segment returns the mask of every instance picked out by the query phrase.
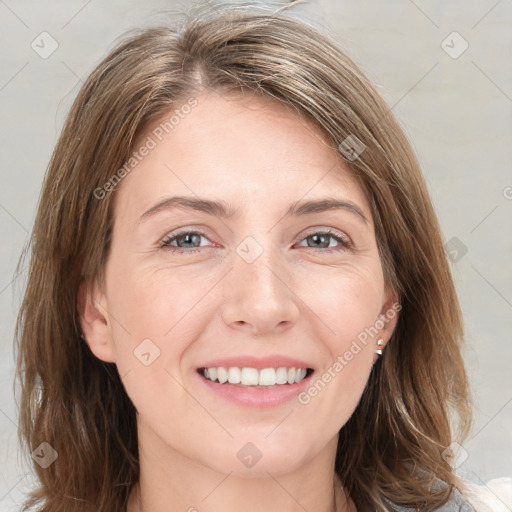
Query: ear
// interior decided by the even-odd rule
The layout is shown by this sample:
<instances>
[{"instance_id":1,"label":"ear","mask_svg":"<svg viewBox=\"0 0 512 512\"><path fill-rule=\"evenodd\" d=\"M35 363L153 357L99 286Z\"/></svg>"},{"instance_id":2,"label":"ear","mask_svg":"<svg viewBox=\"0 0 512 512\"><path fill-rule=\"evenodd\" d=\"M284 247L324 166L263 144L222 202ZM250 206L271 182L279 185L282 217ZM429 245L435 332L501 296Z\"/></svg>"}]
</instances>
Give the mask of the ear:
<instances>
[{"instance_id":1,"label":"ear","mask_svg":"<svg viewBox=\"0 0 512 512\"><path fill-rule=\"evenodd\" d=\"M115 348L112 337L108 312L102 304L106 304L106 299L97 282L92 282L83 281L79 286L77 306L81 327L85 340L93 354L99 359L106 362L116 362L116 357Z\"/></svg>"},{"instance_id":2,"label":"ear","mask_svg":"<svg viewBox=\"0 0 512 512\"><path fill-rule=\"evenodd\" d=\"M383 345L379 348L383 349L389 341L396 327L398 320L399 312L402 308L399 299L398 293L394 290L386 290L385 303L384 301L379 317L384 324L379 334L379 338L383 340Z\"/></svg>"}]
</instances>

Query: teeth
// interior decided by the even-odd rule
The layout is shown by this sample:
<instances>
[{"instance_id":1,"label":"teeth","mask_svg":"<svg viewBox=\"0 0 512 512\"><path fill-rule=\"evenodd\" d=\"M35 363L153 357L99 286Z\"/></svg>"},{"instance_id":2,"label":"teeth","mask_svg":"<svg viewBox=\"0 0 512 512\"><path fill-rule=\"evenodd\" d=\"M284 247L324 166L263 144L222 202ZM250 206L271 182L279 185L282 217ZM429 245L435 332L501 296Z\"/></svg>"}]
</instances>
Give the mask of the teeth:
<instances>
[{"instance_id":1,"label":"teeth","mask_svg":"<svg viewBox=\"0 0 512 512\"><path fill-rule=\"evenodd\" d=\"M284 367L274 368L267 368L259 370L255 368L245 367L241 368L237 367L219 367L217 368L205 368L203 374L205 378L213 381L217 381L222 384L226 383L233 384L240 384L243 386L271 386L298 383L304 379L307 373L306 368L288 368Z\"/></svg>"},{"instance_id":2,"label":"teeth","mask_svg":"<svg viewBox=\"0 0 512 512\"><path fill-rule=\"evenodd\" d=\"M282 367L281 367L277 369L276 374L276 384L287 384L287 369Z\"/></svg>"},{"instance_id":3,"label":"teeth","mask_svg":"<svg viewBox=\"0 0 512 512\"><path fill-rule=\"evenodd\" d=\"M228 375L226 370L224 367L221 367L217 368L217 378L220 383L224 383L227 382L228 378Z\"/></svg>"},{"instance_id":4,"label":"teeth","mask_svg":"<svg viewBox=\"0 0 512 512\"><path fill-rule=\"evenodd\" d=\"M248 368L244 367L241 371L241 383L246 386L251 385L258 385L259 378L258 377L258 370L254 368Z\"/></svg>"},{"instance_id":5,"label":"teeth","mask_svg":"<svg viewBox=\"0 0 512 512\"><path fill-rule=\"evenodd\" d=\"M228 378L228 382L231 384L237 384L241 382L241 372L239 368L235 367L230 367L227 372Z\"/></svg>"},{"instance_id":6,"label":"teeth","mask_svg":"<svg viewBox=\"0 0 512 512\"><path fill-rule=\"evenodd\" d=\"M259 385L268 386L272 386L276 384L276 372L277 371L272 368L268 368L260 370L259 375Z\"/></svg>"},{"instance_id":7,"label":"teeth","mask_svg":"<svg viewBox=\"0 0 512 512\"><path fill-rule=\"evenodd\" d=\"M295 376L295 383L299 382L304 379L304 378L306 374L306 370L304 369L298 369Z\"/></svg>"}]
</instances>

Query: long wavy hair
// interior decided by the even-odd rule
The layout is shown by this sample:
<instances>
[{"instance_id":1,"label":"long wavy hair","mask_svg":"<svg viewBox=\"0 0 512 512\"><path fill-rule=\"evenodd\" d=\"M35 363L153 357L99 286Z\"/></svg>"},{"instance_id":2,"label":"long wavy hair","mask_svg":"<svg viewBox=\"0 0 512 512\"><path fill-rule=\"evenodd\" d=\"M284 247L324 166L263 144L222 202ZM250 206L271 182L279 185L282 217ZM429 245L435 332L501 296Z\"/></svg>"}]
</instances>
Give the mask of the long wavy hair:
<instances>
[{"instance_id":1,"label":"long wavy hair","mask_svg":"<svg viewBox=\"0 0 512 512\"><path fill-rule=\"evenodd\" d=\"M445 453L453 439L461 444L470 427L471 401L462 355L463 319L438 222L418 160L391 110L362 71L327 34L280 11L269 13L251 12L228 9L209 9L173 25L139 29L126 34L87 78L70 109L47 170L31 238L20 259L18 270L29 255L28 280L16 325L17 379L20 391L19 437L24 451L29 454L46 441L59 456L46 468L31 460L40 485L28 495L24 508L48 512L124 512L130 492L139 477L136 412L114 364L97 360L82 337L77 312L78 286L86 279L102 279L110 247L116 186L99 200L98 192L130 158L134 143L150 123L207 88L220 93L251 93L273 98L293 108L301 116L321 129L333 150L346 158L343 143L349 135L366 146L359 157L345 160L364 190L370 203L386 285L398 292L402 307L395 331L383 354L375 364L356 410L340 431L335 471L359 510L389 511L390 503L432 511L446 502L453 488L463 489ZM441 487L431 486L438 479L447 484Z\"/></svg>"}]
</instances>

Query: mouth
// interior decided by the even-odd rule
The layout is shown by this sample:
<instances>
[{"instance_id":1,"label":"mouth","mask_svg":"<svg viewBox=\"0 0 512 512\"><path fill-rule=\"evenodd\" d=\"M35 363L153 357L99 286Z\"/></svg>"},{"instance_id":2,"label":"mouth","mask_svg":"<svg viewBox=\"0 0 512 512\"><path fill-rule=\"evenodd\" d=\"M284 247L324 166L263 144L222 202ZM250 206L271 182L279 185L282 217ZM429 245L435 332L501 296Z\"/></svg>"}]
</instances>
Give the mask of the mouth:
<instances>
[{"instance_id":1,"label":"mouth","mask_svg":"<svg viewBox=\"0 0 512 512\"><path fill-rule=\"evenodd\" d=\"M314 371L312 368L289 367L284 366L263 368L243 367L232 366L230 367L221 366L219 367L207 367L198 368L197 371L204 379L222 385L229 385L243 388L264 389L272 389L292 386L300 383L309 378Z\"/></svg>"}]
</instances>

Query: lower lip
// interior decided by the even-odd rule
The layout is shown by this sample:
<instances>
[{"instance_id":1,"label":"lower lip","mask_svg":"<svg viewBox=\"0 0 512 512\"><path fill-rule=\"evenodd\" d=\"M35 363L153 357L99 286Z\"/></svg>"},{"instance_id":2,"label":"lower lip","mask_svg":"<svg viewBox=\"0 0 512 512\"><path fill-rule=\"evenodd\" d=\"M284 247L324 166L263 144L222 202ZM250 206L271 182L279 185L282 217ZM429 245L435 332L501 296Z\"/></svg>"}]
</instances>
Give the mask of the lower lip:
<instances>
[{"instance_id":1,"label":"lower lip","mask_svg":"<svg viewBox=\"0 0 512 512\"><path fill-rule=\"evenodd\" d=\"M198 377L208 389L220 397L239 405L255 408L263 408L280 406L296 398L309 384L312 373L298 383L278 385L274 387L263 388L249 387L244 387L227 383L222 384L210 380L197 373Z\"/></svg>"}]
</instances>

